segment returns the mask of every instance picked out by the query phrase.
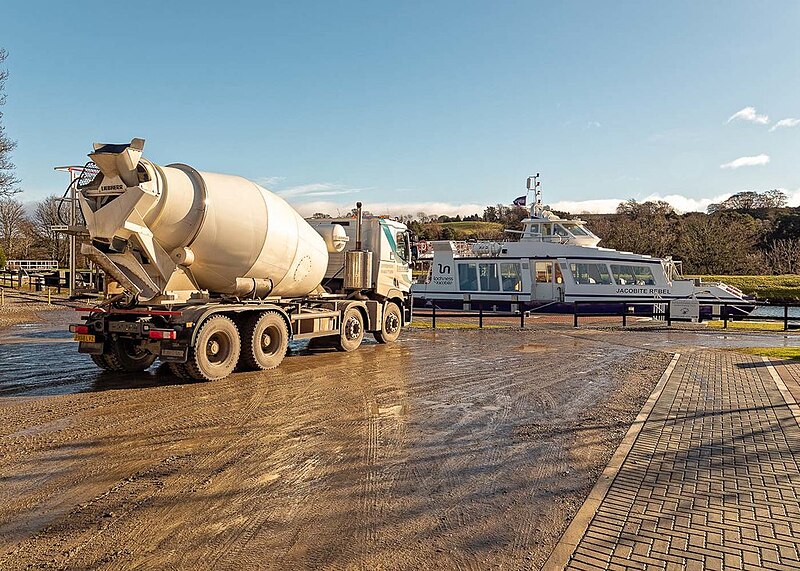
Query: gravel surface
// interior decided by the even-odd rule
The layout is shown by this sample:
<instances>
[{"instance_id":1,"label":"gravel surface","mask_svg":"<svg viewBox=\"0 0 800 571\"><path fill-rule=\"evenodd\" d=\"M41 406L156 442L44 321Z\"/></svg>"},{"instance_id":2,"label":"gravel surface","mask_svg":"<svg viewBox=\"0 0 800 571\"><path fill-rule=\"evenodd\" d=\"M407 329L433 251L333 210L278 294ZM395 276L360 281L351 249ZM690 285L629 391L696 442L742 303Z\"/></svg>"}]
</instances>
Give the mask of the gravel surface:
<instances>
[{"instance_id":1,"label":"gravel surface","mask_svg":"<svg viewBox=\"0 0 800 571\"><path fill-rule=\"evenodd\" d=\"M181 383L159 367L138 375L109 375L98 372L58 327L13 328L0 337L0 359L5 365L0 372L0 564L0 568L246 568L303 569L538 568L548 556L665 368L673 349L725 342L714 336L675 331L628 332L564 329L408 331L393 345L366 344L354 353L309 352L298 344L276 372L236 374L215 383ZM67 321L69 312L55 312L52 317Z\"/></svg>"}]
</instances>

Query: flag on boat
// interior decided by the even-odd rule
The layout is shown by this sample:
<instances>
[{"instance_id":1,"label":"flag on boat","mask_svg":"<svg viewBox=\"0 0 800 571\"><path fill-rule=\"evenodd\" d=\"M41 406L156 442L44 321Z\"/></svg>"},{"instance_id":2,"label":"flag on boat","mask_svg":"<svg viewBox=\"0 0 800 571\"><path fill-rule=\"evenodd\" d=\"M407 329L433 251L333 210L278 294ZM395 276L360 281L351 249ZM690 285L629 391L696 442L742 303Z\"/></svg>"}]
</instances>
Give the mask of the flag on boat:
<instances>
[{"instance_id":1,"label":"flag on boat","mask_svg":"<svg viewBox=\"0 0 800 571\"><path fill-rule=\"evenodd\" d=\"M517 198L513 201L513 205L516 206L525 206L526 204L526 196L524 195Z\"/></svg>"}]
</instances>

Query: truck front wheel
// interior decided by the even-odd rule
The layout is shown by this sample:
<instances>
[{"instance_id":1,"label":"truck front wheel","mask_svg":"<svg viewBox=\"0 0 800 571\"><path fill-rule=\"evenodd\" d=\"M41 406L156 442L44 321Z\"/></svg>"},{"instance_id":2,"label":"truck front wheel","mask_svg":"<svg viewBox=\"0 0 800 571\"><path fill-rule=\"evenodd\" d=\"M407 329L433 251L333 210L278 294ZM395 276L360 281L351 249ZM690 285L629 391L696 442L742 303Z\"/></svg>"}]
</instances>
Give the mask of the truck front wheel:
<instances>
[{"instance_id":1,"label":"truck front wheel","mask_svg":"<svg viewBox=\"0 0 800 571\"><path fill-rule=\"evenodd\" d=\"M391 343L397 340L400 334L402 325L402 314L400 308L394 303L388 303L384 312L383 319L380 330L374 332L375 339L380 343Z\"/></svg>"},{"instance_id":2,"label":"truck front wheel","mask_svg":"<svg viewBox=\"0 0 800 571\"><path fill-rule=\"evenodd\" d=\"M285 320L275 312L266 312L248 317L243 327L242 336L242 353L241 358L246 367L252 369L267 370L275 368L281 363L287 352L289 335Z\"/></svg>"},{"instance_id":3,"label":"truck front wheel","mask_svg":"<svg viewBox=\"0 0 800 571\"><path fill-rule=\"evenodd\" d=\"M336 343L337 350L348 352L353 351L359 347L364 337L364 322L362 314L358 309L352 307L345 310L342 320L341 331Z\"/></svg>"},{"instance_id":4,"label":"truck front wheel","mask_svg":"<svg viewBox=\"0 0 800 571\"><path fill-rule=\"evenodd\" d=\"M201 326L197 334L195 345L190 349L187 363L185 364L186 370L192 378L199 380L217 380L225 377L232 373L239 359L241 348L241 342L239 332L234 322L229 318L223 315L215 315L206 320Z\"/></svg>"}]
</instances>

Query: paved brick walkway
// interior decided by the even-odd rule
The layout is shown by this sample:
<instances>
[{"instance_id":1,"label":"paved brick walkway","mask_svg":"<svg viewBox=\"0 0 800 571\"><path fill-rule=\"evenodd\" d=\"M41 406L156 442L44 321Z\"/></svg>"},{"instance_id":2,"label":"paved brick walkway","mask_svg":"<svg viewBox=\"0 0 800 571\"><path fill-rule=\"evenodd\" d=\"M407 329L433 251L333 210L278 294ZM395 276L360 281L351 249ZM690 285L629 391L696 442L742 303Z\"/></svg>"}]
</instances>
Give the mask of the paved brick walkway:
<instances>
[{"instance_id":1,"label":"paved brick walkway","mask_svg":"<svg viewBox=\"0 0 800 571\"><path fill-rule=\"evenodd\" d=\"M707 351L678 357L671 375L665 376L653 396L649 416L643 411L641 429L637 436L634 428L628 437L630 450L626 456L618 454L618 473L609 475L606 487L599 483L554 552L545 568L581 569L800 569L800 431L794 401L773 368L760 358L729 352ZM780 374L791 384L792 368L779 365Z\"/></svg>"}]
</instances>

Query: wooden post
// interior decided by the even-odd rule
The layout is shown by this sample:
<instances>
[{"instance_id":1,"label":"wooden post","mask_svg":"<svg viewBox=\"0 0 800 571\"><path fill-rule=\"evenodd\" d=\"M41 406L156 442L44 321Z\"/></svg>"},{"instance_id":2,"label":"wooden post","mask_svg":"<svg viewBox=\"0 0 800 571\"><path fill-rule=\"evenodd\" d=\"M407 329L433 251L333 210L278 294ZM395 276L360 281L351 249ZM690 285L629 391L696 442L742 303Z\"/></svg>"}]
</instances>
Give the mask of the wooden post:
<instances>
[{"instance_id":1,"label":"wooden post","mask_svg":"<svg viewBox=\"0 0 800 571\"><path fill-rule=\"evenodd\" d=\"M48 305L51 305L51 287L48 286L47 290L48 294Z\"/></svg>"},{"instance_id":2,"label":"wooden post","mask_svg":"<svg viewBox=\"0 0 800 571\"><path fill-rule=\"evenodd\" d=\"M436 307L435 302L432 307L432 329L436 329Z\"/></svg>"},{"instance_id":3,"label":"wooden post","mask_svg":"<svg viewBox=\"0 0 800 571\"><path fill-rule=\"evenodd\" d=\"M788 331L789 308L788 304L784 304L784 331Z\"/></svg>"},{"instance_id":4,"label":"wooden post","mask_svg":"<svg viewBox=\"0 0 800 571\"><path fill-rule=\"evenodd\" d=\"M721 309L723 313L723 319L724 329L727 329L728 325L728 317L727 304L722 304Z\"/></svg>"},{"instance_id":5,"label":"wooden post","mask_svg":"<svg viewBox=\"0 0 800 571\"><path fill-rule=\"evenodd\" d=\"M573 323L573 327L577 328L578 326L578 302L573 302L573 315L574 319Z\"/></svg>"},{"instance_id":6,"label":"wooden post","mask_svg":"<svg viewBox=\"0 0 800 571\"><path fill-rule=\"evenodd\" d=\"M479 308L479 328L482 329L483 327L483 306L481 303L481 306Z\"/></svg>"}]
</instances>

